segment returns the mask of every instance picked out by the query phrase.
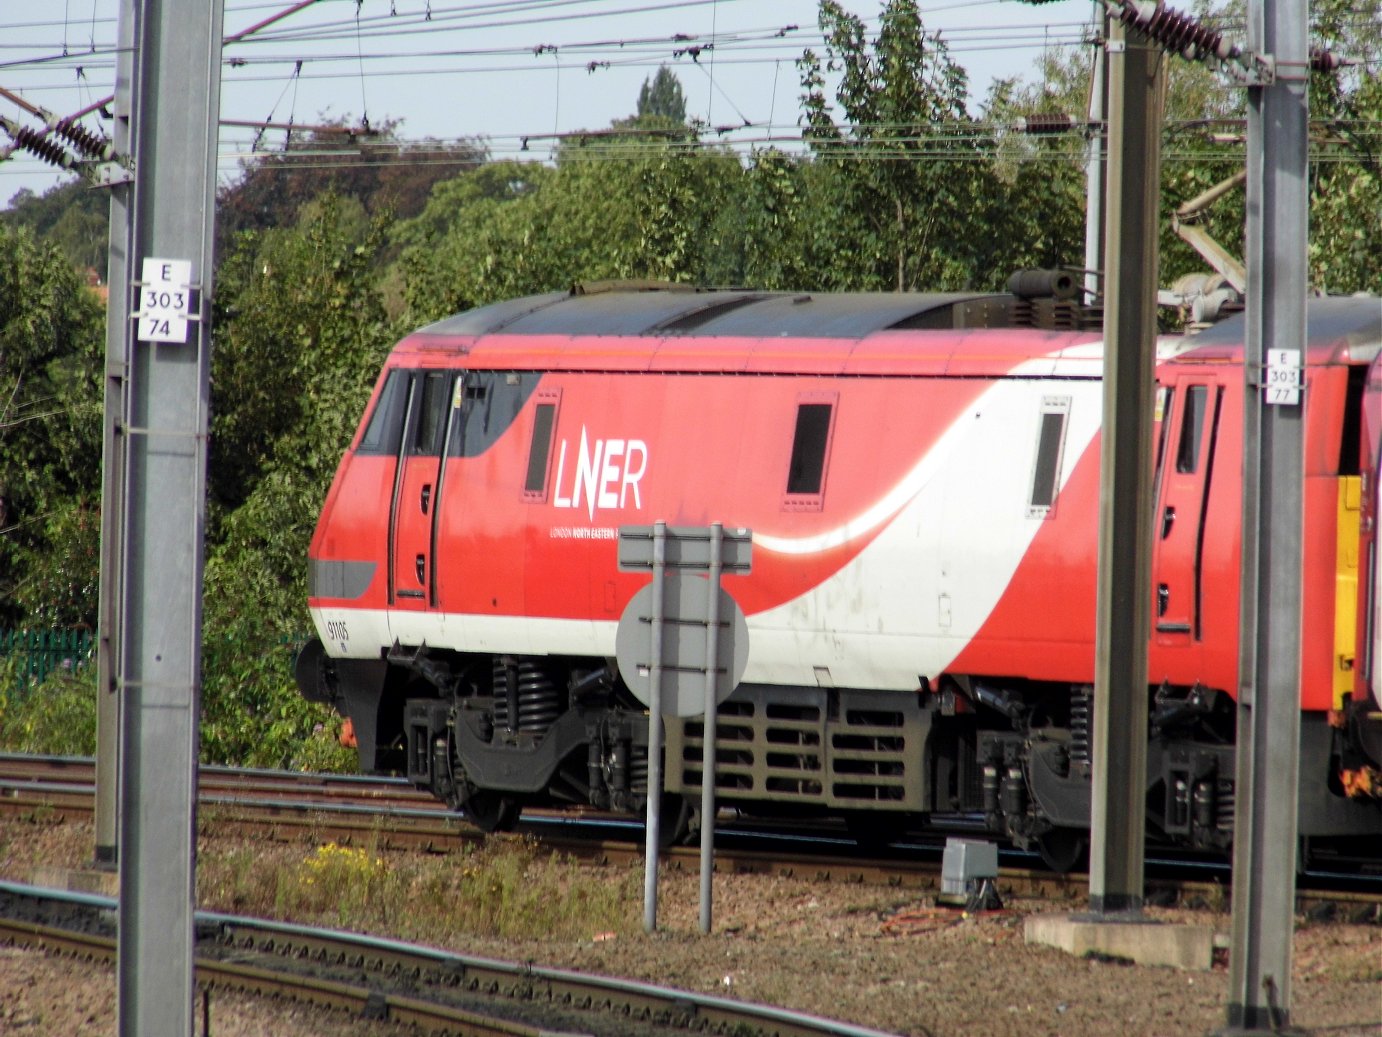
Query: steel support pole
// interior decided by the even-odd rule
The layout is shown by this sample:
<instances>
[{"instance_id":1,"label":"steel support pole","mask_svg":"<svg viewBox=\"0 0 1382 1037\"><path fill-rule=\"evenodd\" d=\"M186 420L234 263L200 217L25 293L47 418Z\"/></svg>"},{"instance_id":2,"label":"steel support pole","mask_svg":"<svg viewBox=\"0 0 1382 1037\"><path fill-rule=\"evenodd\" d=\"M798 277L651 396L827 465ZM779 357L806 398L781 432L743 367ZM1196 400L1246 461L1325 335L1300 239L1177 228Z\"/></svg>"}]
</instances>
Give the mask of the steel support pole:
<instances>
[{"instance_id":1,"label":"steel support pole","mask_svg":"<svg viewBox=\"0 0 1382 1037\"><path fill-rule=\"evenodd\" d=\"M128 320L125 446L126 505L120 554L124 621L117 656L117 686L122 697L119 926L117 943L118 1027L121 1037L191 1034L193 1021L193 934L202 570L210 356L214 206L223 0L142 0L135 10L132 124L134 162L132 275L145 258L190 262L194 313L184 342L142 342ZM111 285L112 294L129 286Z\"/></svg>"},{"instance_id":2,"label":"steel support pole","mask_svg":"<svg viewBox=\"0 0 1382 1037\"><path fill-rule=\"evenodd\" d=\"M97 867L113 868L118 859L117 825L120 701L117 687L118 653L123 628L121 578L122 521L126 510L123 428L126 420L126 388L129 365L129 317L132 235L131 200L132 184L119 181L110 187L107 284L108 288L103 428L101 542L97 651L97 727L94 860ZM137 0L121 0L117 29L116 80L112 144L118 157L130 155L135 30L138 14Z\"/></svg>"},{"instance_id":3,"label":"steel support pole","mask_svg":"<svg viewBox=\"0 0 1382 1037\"><path fill-rule=\"evenodd\" d=\"M1109 53L1110 101L1106 301L1095 677L1094 697L1090 883L1090 908L1096 915L1138 913L1142 906L1148 707L1147 641L1150 624L1151 485L1158 243L1157 211L1162 99L1162 57L1158 47L1139 32L1119 25L1113 29Z\"/></svg>"},{"instance_id":4,"label":"steel support pole","mask_svg":"<svg viewBox=\"0 0 1382 1037\"><path fill-rule=\"evenodd\" d=\"M715 793L717 700L719 631L720 625L719 605L722 569L723 525L717 521L710 528L709 592L707 596L705 666L705 673L700 850L700 932L709 935L713 926L713 892Z\"/></svg>"},{"instance_id":5,"label":"steel support pole","mask_svg":"<svg viewBox=\"0 0 1382 1037\"><path fill-rule=\"evenodd\" d=\"M1307 265L1308 25L1306 0L1249 0L1247 51L1274 58L1275 82L1249 88L1247 163L1247 291L1244 419L1243 526L1235 833L1232 896L1233 919L1227 1033L1277 1033L1289 1026L1293 921L1298 818L1303 536L1304 409L1309 404L1266 404L1262 384L1265 360L1273 350L1304 350Z\"/></svg>"},{"instance_id":6,"label":"steel support pole","mask_svg":"<svg viewBox=\"0 0 1382 1037\"><path fill-rule=\"evenodd\" d=\"M656 930L657 921L659 845L660 841L660 808L663 783L662 748L664 739L662 713L663 647L667 524L658 520L653 527L651 647L649 666L650 676L648 736L648 779L645 831L644 927L650 934Z\"/></svg>"}]
</instances>

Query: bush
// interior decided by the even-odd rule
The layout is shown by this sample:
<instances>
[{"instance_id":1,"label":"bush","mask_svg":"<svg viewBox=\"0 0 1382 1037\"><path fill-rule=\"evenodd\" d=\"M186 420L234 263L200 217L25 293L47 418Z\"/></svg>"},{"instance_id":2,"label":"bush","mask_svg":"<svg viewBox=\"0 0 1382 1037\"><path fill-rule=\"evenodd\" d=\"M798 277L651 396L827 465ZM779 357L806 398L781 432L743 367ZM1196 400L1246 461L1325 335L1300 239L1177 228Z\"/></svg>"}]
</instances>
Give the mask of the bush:
<instances>
[{"instance_id":1,"label":"bush","mask_svg":"<svg viewBox=\"0 0 1382 1037\"><path fill-rule=\"evenodd\" d=\"M0 719L0 747L7 751L62 755L94 755L96 746L96 667L54 670L40 683L23 688L18 677L19 657L0 660L0 690Z\"/></svg>"},{"instance_id":2,"label":"bush","mask_svg":"<svg viewBox=\"0 0 1382 1037\"><path fill-rule=\"evenodd\" d=\"M462 933L511 939L550 937L581 939L602 932L633 932L637 927L641 872L629 871L621 881L609 882L607 870L597 879L574 859L545 851L531 839L494 836L454 857L395 856L381 851L326 843L304 857L286 861L239 851L218 855L212 846L198 851L199 885L210 907L268 916L301 918L359 931L389 931L403 939L446 944Z\"/></svg>"}]
</instances>

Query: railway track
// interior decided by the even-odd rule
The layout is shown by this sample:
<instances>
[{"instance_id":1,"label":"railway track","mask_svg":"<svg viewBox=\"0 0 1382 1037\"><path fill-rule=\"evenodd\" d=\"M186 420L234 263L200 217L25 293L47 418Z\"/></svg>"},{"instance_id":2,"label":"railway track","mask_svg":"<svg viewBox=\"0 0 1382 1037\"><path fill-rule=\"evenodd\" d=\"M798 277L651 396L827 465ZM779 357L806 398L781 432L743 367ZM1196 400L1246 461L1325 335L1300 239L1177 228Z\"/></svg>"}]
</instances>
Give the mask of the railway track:
<instances>
[{"instance_id":1,"label":"railway track","mask_svg":"<svg viewBox=\"0 0 1382 1037\"><path fill-rule=\"evenodd\" d=\"M751 1033L769 1037L886 1037L879 1031L795 1012L642 983L472 957L378 938L198 911L195 970L198 992L206 999L225 989L306 1003L356 1016L408 1025L424 1033L464 1034L473 1037L544 1037L571 1032L617 1037L687 1032ZM111 922L114 900L0 882L0 943L114 964L115 940Z\"/></svg>"},{"instance_id":2,"label":"railway track","mask_svg":"<svg viewBox=\"0 0 1382 1037\"><path fill-rule=\"evenodd\" d=\"M486 837L461 817L400 779L206 767L199 771L200 820L219 834L306 844L327 842L402 851L454 853ZM943 840L909 843L863 856L848 835L829 829L784 831L728 822L717 825L716 868L722 870L924 890L939 889ZM94 763L89 759L0 754L0 815L89 819L94 805ZM643 854L643 827L600 813L525 812L521 829L559 852L597 863L627 864ZM1310 916L1382 920L1382 860L1338 861L1298 879L1297 910ZM1232 875L1225 861L1148 861L1146 885L1149 902L1165 906L1221 902ZM1005 850L998 883L1004 898L1039 899L1062 905L1082 902L1088 893L1084 874L1056 875L1044 869L1033 856ZM674 846L663 857L666 868L694 870L700 866L696 848Z\"/></svg>"}]
</instances>

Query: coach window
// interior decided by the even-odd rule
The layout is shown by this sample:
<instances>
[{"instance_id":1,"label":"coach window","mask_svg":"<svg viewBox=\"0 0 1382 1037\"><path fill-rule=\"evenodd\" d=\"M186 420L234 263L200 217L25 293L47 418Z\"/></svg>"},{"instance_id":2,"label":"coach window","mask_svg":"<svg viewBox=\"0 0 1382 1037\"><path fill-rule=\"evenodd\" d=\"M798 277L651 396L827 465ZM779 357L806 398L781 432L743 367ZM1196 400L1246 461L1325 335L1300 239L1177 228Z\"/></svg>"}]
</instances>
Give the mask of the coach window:
<instances>
[{"instance_id":1,"label":"coach window","mask_svg":"<svg viewBox=\"0 0 1382 1037\"><path fill-rule=\"evenodd\" d=\"M796 413L793 442L787 476L785 507L790 509L818 510L823 503L826 470L830 449L836 398L835 394L812 393L799 397Z\"/></svg>"},{"instance_id":2,"label":"coach window","mask_svg":"<svg viewBox=\"0 0 1382 1037\"><path fill-rule=\"evenodd\" d=\"M546 500L551 450L555 427L560 393L553 390L545 390L537 394L534 410L533 430L529 447L523 497L525 501L539 503Z\"/></svg>"},{"instance_id":3,"label":"coach window","mask_svg":"<svg viewBox=\"0 0 1382 1037\"><path fill-rule=\"evenodd\" d=\"M397 456L409 381L409 372L395 369L390 371L357 449L358 454Z\"/></svg>"},{"instance_id":4,"label":"coach window","mask_svg":"<svg viewBox=\"0 0 1382 1037\"><path fill-rule=\"evenodd\" d=\"M1028 514L1031 518L1046 518L1053 514L1059 485L1064 439L1071 398L1063 396L1047 396L1042 399L1036 455L1034 463Z\"/></svg>"}]
</instances>

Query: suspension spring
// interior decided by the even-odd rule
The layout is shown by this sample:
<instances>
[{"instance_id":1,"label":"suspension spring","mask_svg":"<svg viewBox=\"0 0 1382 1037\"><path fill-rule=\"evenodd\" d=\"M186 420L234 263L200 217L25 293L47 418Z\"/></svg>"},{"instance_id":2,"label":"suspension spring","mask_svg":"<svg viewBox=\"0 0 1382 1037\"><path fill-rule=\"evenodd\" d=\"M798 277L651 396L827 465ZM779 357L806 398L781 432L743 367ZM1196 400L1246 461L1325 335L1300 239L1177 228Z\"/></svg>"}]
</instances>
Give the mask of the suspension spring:
<instances>
[{"instance_id":1,"label":"suspension spring","mask_svg":"<svg viewBox=\"0 0 1382 1037\"><path fill-rule=\"evenodd\" d=\"M539 734L546 732L561 715L562 705L560 690L547 672L533 660L523 660L518 663L519 699L518 731Z\"/></svg>"},{"instance_id":2,"label":"suspension spring","mask_svg":"<svg viewBox=\"0 0 1382 1037\"><path fill-rule=\"evenodd\" d=\"M642 797L647 795L648 785L648 772L649 768L647 746L635 746L630 747L628 766L629 784L631 792L636 796Z\"/></svg>"},{"instance_id":3,"label":"suspension spring","mask_svg":"<svg viewBox=\"0 0 1382 1037\"><path fill-rule=\"evenodd\" d=\"M1216 783L1215 806L1216 827L1222 833L1233 834L1236 818L1236 795L1233 781L1226 778L1219 778Z\"/></svg>"},{"instance_id":4,"label":"suspension spring","mask_svg":"<svg viewBox=\"0 0 1382 1037\"><path fill-rule=\"evenodd\" d=\"M530 659L516 661L496 659L493 666L494 729L501 730L509 727L509 707L508 684L510 677L510 666L514 668L517 687L517 723L512 727L520 733L544 734L560 716L564 707L562 690L539 661Z\"/></svg>"},{"instance_id":5,"label":"suspension spring","mask_svg":"<svg viewBox=\"0 0 1382 1037\"><path fill-rule=\"evenodd\" d=\"M1070 735L1069 758L1072 769L1082 770L1087 773L1091 765L1092 689L1085 686L1073 690L1070 703Z\"/></svg>"}]
</instances>

